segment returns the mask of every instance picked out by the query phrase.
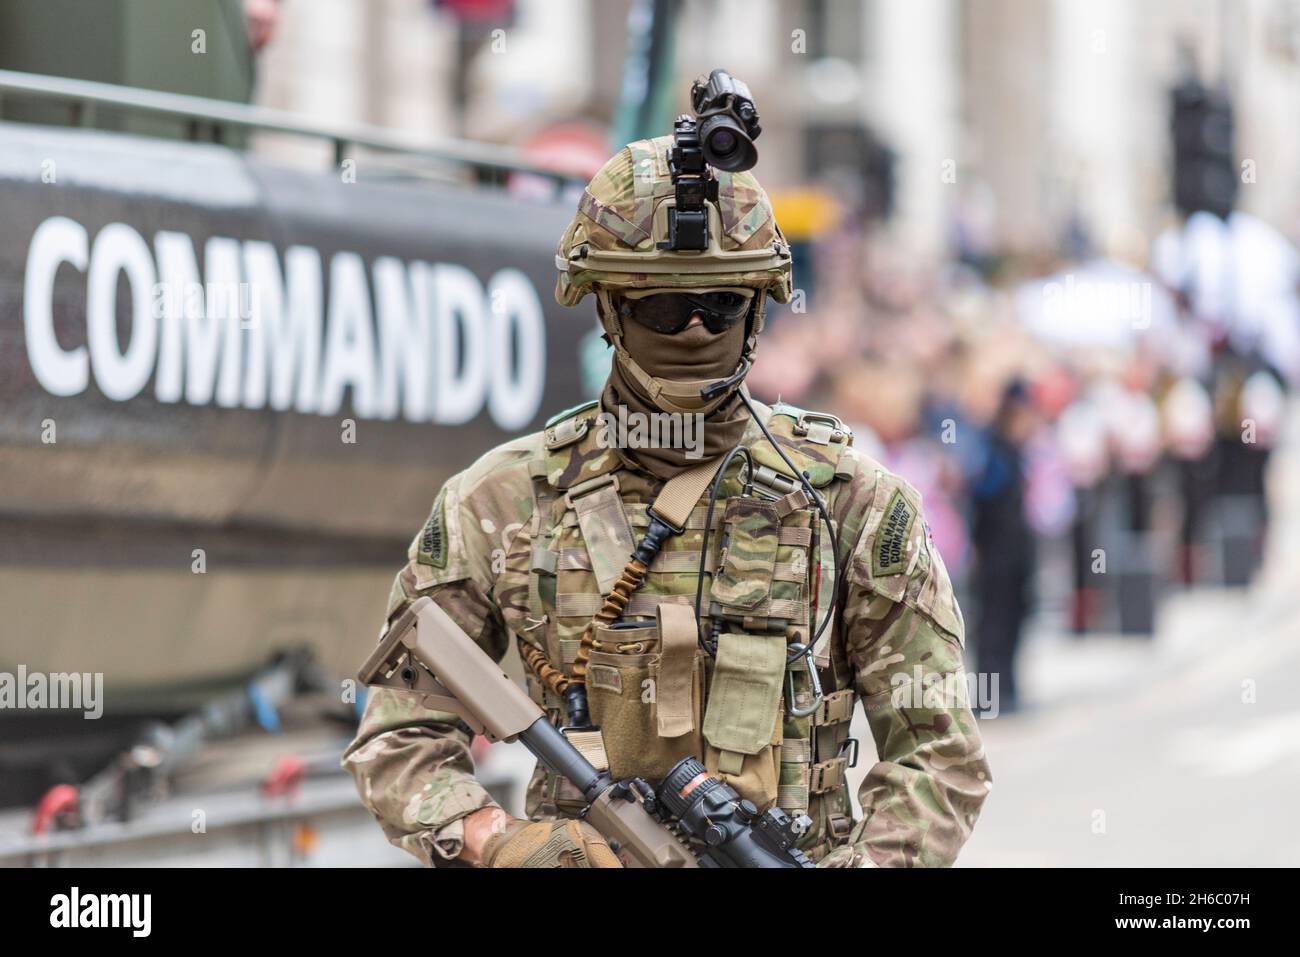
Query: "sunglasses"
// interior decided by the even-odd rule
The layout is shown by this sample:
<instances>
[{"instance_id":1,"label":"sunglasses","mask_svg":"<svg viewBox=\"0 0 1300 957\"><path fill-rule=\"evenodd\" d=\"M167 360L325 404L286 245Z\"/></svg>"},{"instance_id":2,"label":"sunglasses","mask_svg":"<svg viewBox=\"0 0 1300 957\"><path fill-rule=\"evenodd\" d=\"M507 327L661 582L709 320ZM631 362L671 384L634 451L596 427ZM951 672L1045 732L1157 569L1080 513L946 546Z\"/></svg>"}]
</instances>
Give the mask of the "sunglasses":
<instances>
[{"instance_id":1,"label":"sunglasses","mask_svg":"<svg viewBox=\"0 0 1300 957\"><path fill-rule=\"evenodd\" d=\"M618 312L622 318L631 319L656 332L675 335L687 326L693 314L699 313L703 323L710 332L716 334L731 328L747 316L752 298L737 292L716 291L696 293L661 293L634 299L621 299Z\"/></svg>"}]
</instances>

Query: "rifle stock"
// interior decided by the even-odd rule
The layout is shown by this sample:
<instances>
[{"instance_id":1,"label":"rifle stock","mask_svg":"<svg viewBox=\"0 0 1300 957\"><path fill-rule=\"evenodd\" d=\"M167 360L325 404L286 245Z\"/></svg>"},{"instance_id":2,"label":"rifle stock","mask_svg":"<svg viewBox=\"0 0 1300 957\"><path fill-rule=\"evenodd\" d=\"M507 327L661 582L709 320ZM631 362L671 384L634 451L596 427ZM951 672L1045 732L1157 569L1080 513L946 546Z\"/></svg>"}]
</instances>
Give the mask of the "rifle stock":
<instances>
[{"instance_id":1,"label":"rifle stock","mask_svg":"<svg viewBox=\"0 0 1300 957\"><path fill-rule=\"evenodd\" d=\"M590 802L585 817L609 842L626 867L698 867L697 858L669 828L645 810L637 790L613 783L608 774L597 771L549 721L543 711L431 598L421 596L394 622L358 673L358 680L367 685L422 694L426 706L456 714L475 732L495 742L521 740L538 759L578 787Z\"/></svg>"}]
</instances>

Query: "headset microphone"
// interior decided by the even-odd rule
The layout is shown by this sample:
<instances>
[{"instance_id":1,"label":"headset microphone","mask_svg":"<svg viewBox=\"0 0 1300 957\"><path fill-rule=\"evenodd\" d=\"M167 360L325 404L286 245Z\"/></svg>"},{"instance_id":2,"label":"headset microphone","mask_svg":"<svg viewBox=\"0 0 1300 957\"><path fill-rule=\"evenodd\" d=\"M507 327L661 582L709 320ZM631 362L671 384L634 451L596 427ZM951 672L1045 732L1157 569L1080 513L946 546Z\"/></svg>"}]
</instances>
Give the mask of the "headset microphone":
<instances>
[{"instance_id":1,"label":"headset microphone","mask_svg":"<svg viewBox=\"0 0 1300 957\"><path fill-rule=\"evenodd\" d=\"M709 401L730 390L740 384L749 372L751 365L748 359L742 357L740 361L740 367L736 373L729 377L710 384L700 390L700 395L704 400Z\"/></svg>"}]
</instances>

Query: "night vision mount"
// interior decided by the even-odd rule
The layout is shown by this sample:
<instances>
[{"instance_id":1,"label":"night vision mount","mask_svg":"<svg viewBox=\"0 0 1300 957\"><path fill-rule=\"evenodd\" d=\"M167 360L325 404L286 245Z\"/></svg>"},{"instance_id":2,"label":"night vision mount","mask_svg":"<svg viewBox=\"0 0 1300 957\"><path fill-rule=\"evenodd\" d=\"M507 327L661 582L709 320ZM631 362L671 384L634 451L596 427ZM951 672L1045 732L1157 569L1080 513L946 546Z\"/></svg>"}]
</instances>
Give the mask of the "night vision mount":
<instances>
[{"instance_id":1,"label":"night vision mount","mask_svg":"<svg viewBox=\"0 0 1300 957\"><path fill-rule=\"evenodd\" d=\"M761 133L758 115L748 85L720 69L694 81L691 91L691 102L695 117L683 113L674 122L674 143L669 152L669 165L675 189L675 205L668 210L668 240L658 243L658 248L677 250L704 250L708 248L708 219L706 202L717 201L717 182L710 167L731 172L747 171L757 163L757 151L754 142Z\"/></svg>"}]
</instances>

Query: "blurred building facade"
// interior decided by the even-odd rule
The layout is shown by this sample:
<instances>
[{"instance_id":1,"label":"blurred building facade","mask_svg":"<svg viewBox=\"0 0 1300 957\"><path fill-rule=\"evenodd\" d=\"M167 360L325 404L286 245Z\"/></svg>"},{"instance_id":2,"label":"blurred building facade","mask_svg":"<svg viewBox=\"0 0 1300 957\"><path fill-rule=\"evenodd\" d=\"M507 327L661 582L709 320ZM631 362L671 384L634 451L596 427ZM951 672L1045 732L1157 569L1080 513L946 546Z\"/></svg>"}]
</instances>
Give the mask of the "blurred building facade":
<instances>
[{"instance_id":1,"label":"blurred building facade","mask_svg":"<svg viewBox=\"0 0 1300 957\"><path fill-rule=\"evenodd\" d=\"M1169 89L1179 77L1180 50L1190 50L1206 82L1226 85L1236 105L1238 163L1251 163L1239 205L1294 237L1300 213L1288 172L1300 164L1300 130L1289 120L1300 113L1300 0L1180 0L1176 2L969 0L796 0L687 0L680 5L674 34L681 107L690 78L720 64L750 83L766 122L760 173L776 189L808 181L819 161L817 146L846 129L866 129L892 153L892 229L917 253L939 253L946 248L957 207L971 209L998 248L1027 252L1053 245L1071 224L1083 229L1097 249L1128 255L1168 217ZM553 123L580 118L607 129L614 119L628 37L634 0L525 0L496 4L436 4L426 0L283 0L279 32L258 63L258 102L338 121L363 121L427 134L521 143ZM301 144L267 143L267 152L305 149ZM461 8L487 9L484 18L467 22Z\"/></svg>"}]
</instances>

